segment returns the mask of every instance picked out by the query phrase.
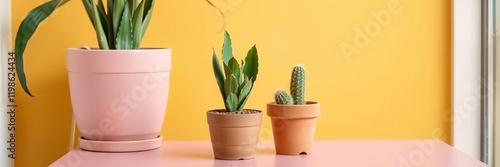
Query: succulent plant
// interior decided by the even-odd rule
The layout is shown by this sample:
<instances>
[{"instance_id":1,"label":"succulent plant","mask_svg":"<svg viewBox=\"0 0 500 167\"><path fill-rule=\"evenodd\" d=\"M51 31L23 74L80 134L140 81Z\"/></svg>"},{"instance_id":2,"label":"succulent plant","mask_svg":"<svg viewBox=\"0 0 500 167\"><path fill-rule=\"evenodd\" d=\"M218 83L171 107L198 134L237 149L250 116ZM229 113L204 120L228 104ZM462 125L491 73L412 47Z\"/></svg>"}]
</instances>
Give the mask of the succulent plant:
<instances>
[{"instance_id":1,"label":"succulent plant","mask_svg":"<svg viewBox=\"0 0 500 167\"><path fill-rule=\"evenodd\" d=\"M253 87L254 83L257 78L258 70L258 57L256 45L254 45L248 52L244 62L242 59L241 68L238 62L233 56L232 49L232 44L231 39L229 33L225 30L224 37L224 41L222 51L222 58L223 62L224 72L223 72L216 54L214 49L213 54L212 63L215 76L216 80L225 104L226 111L231 112L242 112L245 104L249 97L251 91Z\"/></svg>"},{"instance_id":2,"label":"succulent plant","mask_svg":"<svg viewBox=\"0 0 500 167\"><path fill-rule=\"evenodd\" d=\"M284 90L280 89L275 92L275 101L277 104L288 105L304 105L306 104L305 97L305 79L306 79L304 66L300 65L296 65L293 69L291 77L290 90L291 94L289 94Z\"/></svg>"}]
</instances>

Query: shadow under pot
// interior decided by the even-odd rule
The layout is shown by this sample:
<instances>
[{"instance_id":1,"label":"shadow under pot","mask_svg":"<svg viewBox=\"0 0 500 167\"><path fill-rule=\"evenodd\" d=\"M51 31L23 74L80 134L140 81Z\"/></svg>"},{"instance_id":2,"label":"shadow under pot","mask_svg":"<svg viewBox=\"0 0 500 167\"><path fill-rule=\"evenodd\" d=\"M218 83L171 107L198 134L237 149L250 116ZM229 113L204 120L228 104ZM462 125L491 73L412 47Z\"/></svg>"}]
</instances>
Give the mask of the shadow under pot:
<instances>
[{"instance_id":1,"label":"shadow under pot","mask_svg":"<svg viewBox=\"0 0 500 167\"><path fill-rule=\"evenodd\" d=\"M312 145L314 138L316 122L316 118L320 115L320 103L312 101L307 101L305 105L282 105L271 102L267 104L267 114L271 119L274 138L276 153L278 154L289 155L312 154Z\"/></svg>"}]
</instances>

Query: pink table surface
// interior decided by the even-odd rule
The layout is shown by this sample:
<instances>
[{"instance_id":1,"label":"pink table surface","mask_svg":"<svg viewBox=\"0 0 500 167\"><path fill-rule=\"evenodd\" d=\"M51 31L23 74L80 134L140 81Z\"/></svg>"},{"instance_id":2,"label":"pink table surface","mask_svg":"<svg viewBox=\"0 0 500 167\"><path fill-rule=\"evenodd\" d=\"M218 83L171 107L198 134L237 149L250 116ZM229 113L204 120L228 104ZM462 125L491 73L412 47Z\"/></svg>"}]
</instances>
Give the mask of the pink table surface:
<instances>
[{"instance_id":1,"label":"pink table surface","mask_svg":"<svg viewBox=\"0 0 500 167\"><path fill-rule=\"evenodd\" d=\"M149 151L128 153L110 153L90 152L77 149L71 151L49 166L52 167L168 167L271 167L418 167L486 167L487 165L469 156L438 140L328 140L323 141L315 141L313 147L313 153L309 155L294 156L276 155L274 149L274 145L272 141L260 141L257 147L257 154L256 158L249 160L230 161L214 159L210 141L164 141L161 148Z\"/></svg>"}]
</instances>

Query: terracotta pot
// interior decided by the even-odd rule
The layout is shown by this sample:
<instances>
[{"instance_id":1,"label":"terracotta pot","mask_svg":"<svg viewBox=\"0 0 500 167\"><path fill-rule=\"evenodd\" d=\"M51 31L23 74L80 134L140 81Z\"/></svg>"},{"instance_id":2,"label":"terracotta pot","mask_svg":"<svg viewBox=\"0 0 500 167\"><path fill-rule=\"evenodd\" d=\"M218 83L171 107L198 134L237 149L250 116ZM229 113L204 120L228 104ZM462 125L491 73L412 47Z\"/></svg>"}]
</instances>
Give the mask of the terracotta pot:
<instances>
[{"instance_id":1,"label":"terracotta pot","mask_svg":"<svg viewBox=\"0 0 500 167\"><path fill-rule=\"evenodd\" d=\"M221 112L226 110L213 110L207 112L207 121L208 121L213 151L216 159L237 160L250 159L255 157L256 153L256 146L258 141L262 119L262 112L258 110L258 113L250 114L220 114L212 112L217 111Z\"/></svg>"},{"instance_id":2,"label":"terracotta pot","mask_svg":"<svg viewBox=\"0 0 500 167\"><path fill-rule=\"evenodd\" d=\"M274 138L276 151L277 154L292 155L308 154L312 153L312 143L314 140L315 127L316 123L316 119L320 114L320 104L317 102L308 101L305 105L279 105L273 102L267 104L267 114L271 119Z\"/></svg>"},{"instance_id":3,"label":"terracotta pot","mask_svg":"<svg viewBox=\"0 0 500 167\"><path fill-rule=\"evenodd\" d=\"M158 137L163 124L168 98L171 63L171 49L150 49L128 50L101 50L67 49L67 68L69 77L70 91L73 110L79 130L85 139L99 141L133 141L154 139Z\"/></svg>"}]
</instances>

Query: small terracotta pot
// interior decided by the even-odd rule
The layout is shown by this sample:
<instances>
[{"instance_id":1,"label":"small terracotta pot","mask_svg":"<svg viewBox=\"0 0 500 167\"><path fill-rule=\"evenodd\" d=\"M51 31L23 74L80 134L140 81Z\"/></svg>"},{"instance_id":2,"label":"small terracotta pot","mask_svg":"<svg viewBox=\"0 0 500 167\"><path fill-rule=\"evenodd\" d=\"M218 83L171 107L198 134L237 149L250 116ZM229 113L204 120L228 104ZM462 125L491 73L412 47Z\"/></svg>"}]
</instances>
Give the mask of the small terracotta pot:
<instances>
[{"instance_id":1,"label":"small terracotta pot","mask_svg":"<svg viewBox=\"0 0 500 167\"><path fill-rule=\"evenodd\" d=\"M216 159L235 160L241 160L254 158L256 154L256 146L258 141L262 119L262 111L258 111L258 113L250 114L236 114L214 113L217 112L222 112L226 110L212 110L207 112L207 121L208 121L213 151Z\"/></svg>"},{"instance_id":2,"label":"small terracotta pot","mask_svg":"<svg viewBox=\"0 0 500 167\"><path fill-rule=\"evenodd\" d=\"M308 154L312 153L312 143L314 140L315 127L316 123L316 119L320 114L320 104L317 102L309 101L304 105L279 105L274 102L267 103L267 114L271 119L275 144L276 152L277 154L292 155Z\"/></svg>"}]
</instances>

